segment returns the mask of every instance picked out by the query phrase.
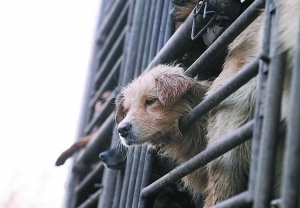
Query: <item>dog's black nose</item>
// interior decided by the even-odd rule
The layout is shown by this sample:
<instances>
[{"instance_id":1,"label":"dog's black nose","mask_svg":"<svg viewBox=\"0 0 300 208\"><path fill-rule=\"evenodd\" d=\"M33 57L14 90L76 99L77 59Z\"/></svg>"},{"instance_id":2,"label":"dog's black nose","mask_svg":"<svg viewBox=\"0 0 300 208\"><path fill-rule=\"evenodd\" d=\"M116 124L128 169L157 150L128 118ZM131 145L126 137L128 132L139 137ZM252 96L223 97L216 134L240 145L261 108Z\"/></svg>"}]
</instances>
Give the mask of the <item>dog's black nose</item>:
<instances>
[{"instance_id":1,"label":"dog's black nose","mask_svg":"<svg viewBox=\"0 0 300 208\"><path fill-rule=\"evenodd\" d=\"M99 157L101 160L102 161L105 163L106 163L108 155L108 152L106 151L101 153L100 152Z\"/></svg>"},{"instance_id":2,"label":"dog's black nose","mask_svg":"<svg viewBox=\"0 0 300 208\"><path fill-rule=\"evenodd\" d=\"M130 130L132 125L130 123L126 122L122 123L121 122L118 126L118 129L117 129L121 136L123 137L127 137L128 135L129 130Z\"/></svg>"}]
</instances>

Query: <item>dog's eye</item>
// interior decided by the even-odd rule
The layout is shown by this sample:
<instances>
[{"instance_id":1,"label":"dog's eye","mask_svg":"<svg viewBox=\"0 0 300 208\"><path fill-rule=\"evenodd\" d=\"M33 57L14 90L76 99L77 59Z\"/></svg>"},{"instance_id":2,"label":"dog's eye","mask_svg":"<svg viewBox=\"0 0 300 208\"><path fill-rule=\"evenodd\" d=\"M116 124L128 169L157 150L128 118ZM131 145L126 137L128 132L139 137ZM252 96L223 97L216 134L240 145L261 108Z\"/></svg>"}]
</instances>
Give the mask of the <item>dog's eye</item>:
<instances>
[{"instance_id":1,"label":"dog's eye","mask_svg":"<svg viewBox=\"0 0 300 208\"><path fill-rule=\"evenodd\" d=\"M157 99L153 98L148 98L150 99L146 99L145 102L145 106L149 106L153 104L153 102L154 104Z\"/></svg>"}]
</instances>

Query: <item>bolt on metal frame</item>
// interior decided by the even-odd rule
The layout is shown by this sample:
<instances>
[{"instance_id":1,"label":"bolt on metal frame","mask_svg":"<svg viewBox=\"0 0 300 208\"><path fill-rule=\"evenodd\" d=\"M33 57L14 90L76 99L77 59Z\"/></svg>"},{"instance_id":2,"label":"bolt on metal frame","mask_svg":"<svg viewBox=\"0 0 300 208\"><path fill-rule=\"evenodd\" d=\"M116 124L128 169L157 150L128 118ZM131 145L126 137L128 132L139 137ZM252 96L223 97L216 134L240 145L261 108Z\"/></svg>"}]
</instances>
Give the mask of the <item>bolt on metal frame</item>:
<instances>
[{"instance_id":1,"label":"bolt on metal frame","mask_svg":"<svg viewBox=\"0 0 300 208\"><path fill-rule=\"evenodd\" d=\"M120 0L111 2L103 0L93 54L86 88L79 132L79 136L89 133L96 123L100 121L103 123L85 149L74 156L72 169L81 171L71 171L65 202L65 207L71 208L76 207L84 208L88 207L139 208L147 207L147 199L171 183L176 181L248 140L252 140L251 160L248 190L218 204L213 207L240 207L246 205L250 205L254 207L268 207L270 203L279 205L283 207L300 207L299 191L300 181L300 166L298 153L300 149L300 97L299 93L300 89L299 81L300 77L300 47L298 46L294 61L293 76L291 83L291 113L286 130L287 134L284 155L284 165L282 178L281 199L271 201L272 180L271 176L274 168L275 146L279 132L273 129L279 129L281 96L286 53L278 54L274 50L274 43L277 37L276 21L279 9L275 0L255 0L249 7L185 72L189 76L193 77L202 71L206 71L214 59L260 14L260 10L265 8L264 35L262 53L237 73L228 84L209 96L181 119L180 129L184 130L192 123L212 109L255 76L258 76L258 92L254 118L220 141L179 166L166 175L149 185L152 170L153 158L153 152L146 146L128 148L127 157L127 164L125 170L116 171L105 168L101 162L96 164L89 173L83 173L82 169L91 167L91 160L103 150L102 145L112 136L111 147L116 147L118 138L114 122L114 113L110 107L118 90L116 83L122 87L140 74L145 69L147 70L158 64L167 64L181 57L194 43L190 38L192 19L191 14L173 35L173 24L168 16L172 5L169 0ZM105 104L102 111L92 117L92 109L103 92L116 87L111 96ZM78 204L78 200L82 194L95 180L97 176L102 178L102 187Z\"/></svg>"}]
</instances>

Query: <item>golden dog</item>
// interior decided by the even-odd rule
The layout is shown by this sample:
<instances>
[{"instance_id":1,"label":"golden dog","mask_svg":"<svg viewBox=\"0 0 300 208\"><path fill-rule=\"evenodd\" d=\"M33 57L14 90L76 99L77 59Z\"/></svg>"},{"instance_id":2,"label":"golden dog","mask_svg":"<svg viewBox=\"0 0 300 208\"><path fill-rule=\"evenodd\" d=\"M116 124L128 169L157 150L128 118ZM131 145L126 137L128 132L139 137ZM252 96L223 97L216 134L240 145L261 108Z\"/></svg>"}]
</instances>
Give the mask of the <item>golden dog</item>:
<instances>
[{"instance_id":1,"label":"golden dog","mask_svg":"<svg viewBox=\"0 0 300 208\"><path fill-rule=\"evenodd\" d=\"M199 83L183 75L183 70L177 67L159 66L143 75L124 88L117 98L117 107L116 120L122 143L129 146L147 143L161 148L161 153L181 163L202 151L205 147L213 144L234 131L253 118L253 115L257 92L256 93L257 78L254 78L222 102L206 116L202 118L194 124L185 132L179 132L178 121L181 116L187 112L203 99L204 94L209 95L217 90L225 84L244 66L260 54L262 44L264 11L260 16L228 46L228 53L221 74L213 81L211 86L208 90L209 82ZM206 167L198 170L184 178L185 182L195 195L206 193L205 207L210 207L247 189L247 183L249 171L250 153L251 148L250 141L228 152L210 163ZM278 10L281 17L278 24L279 41L275 43L275 53L288 52L288 68L285 74L281 114L282 120L286 119L289 113L289 90L292 62L295 51L295 46L299 45L297 36L299 28L300 12L300 0L279 0ZM276 171L274 198L279 195L281 164L280 154L283 150L282 138L278 144L278 156Z\"/></svg>"},{"instance_id":2,"label":"golden dog","mask_svg":"<svg viewBox=\"0 0 300 208\"><path fill-rule=\"evenodd\" d=\"M116 120L122 143L127 146L146 143L159 148L161 154L170 158L177 162L182 163L186 161L205 149L206 145L205 134L205 128L207 117L203 117L192 125L185 131L181 132L178 125L179 119L199 103L210 86L210 82L206 81L198 82L194 79L185 76L182 68L160 65L139 77L122 90L116 99ZM187 176L184 180L188 186L197 191L196 195L203 193L206 186L207 177L205 169L200 169Z\"/></svg>"}]
</instances>

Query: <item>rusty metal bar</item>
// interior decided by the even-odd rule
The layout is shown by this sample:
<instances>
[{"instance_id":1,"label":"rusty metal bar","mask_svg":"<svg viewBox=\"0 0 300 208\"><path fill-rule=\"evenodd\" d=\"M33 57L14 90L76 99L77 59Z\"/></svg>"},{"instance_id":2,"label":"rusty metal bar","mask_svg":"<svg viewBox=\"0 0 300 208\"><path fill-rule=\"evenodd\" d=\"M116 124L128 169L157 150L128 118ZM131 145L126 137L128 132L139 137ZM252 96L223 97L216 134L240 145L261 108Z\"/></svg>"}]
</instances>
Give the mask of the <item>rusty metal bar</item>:
<instances>
[{"instance_id":1,"label":"rusty metal bar","mask_svg":"<svg viewBox=\"0 0 300 208\"><path fill-rule=\"evenodd\" d=\"M221 88L215 92L209 95L199 104L180 120L180 130L184 130L189 127L189 125L197 120L219 104L219 103L225 99L231 94L237 90L255 76L257 75L258 71L258 64L259 62L257 58L250 63L248 64L242 69L225 85Z\"/></svg>"},{"instance_id":2,"label":"rusty metal bar","mask_svg":"<svg viewBox=\"0 0 300 208\"><path fill-rule=\"evenodd\" d=\"M290 104L290 111L289 116L287 120L287 136L285 144L284 159L283 167L282 190L281 189L282 197L282 201L281 208L287 208L300 206L300 168L299 156L300 148L300 93L299 95L300 89L300 48L299 44L300 40L300 28L298 25L298 44L295 53L293 65L291 85Z\"/></svg>"},{"instance_id":3,"label":"rusty metal bar","mask_svg":"<svg viewBox=\"0 0 300 208\"><path fill-rule=\"evenodd\" d=\"M151 196L164 188L165 186L182 178L188 174L203 166L213 160L230 150L236 147L246 141L251 139L253 126L253 120L247 123L235 131L231 134L226 136L216 143L212 145L183 164L179 166L170 172L169 173L143 189L141 194L143 201L147 197Z\"/></svg>"}]
</instances>

